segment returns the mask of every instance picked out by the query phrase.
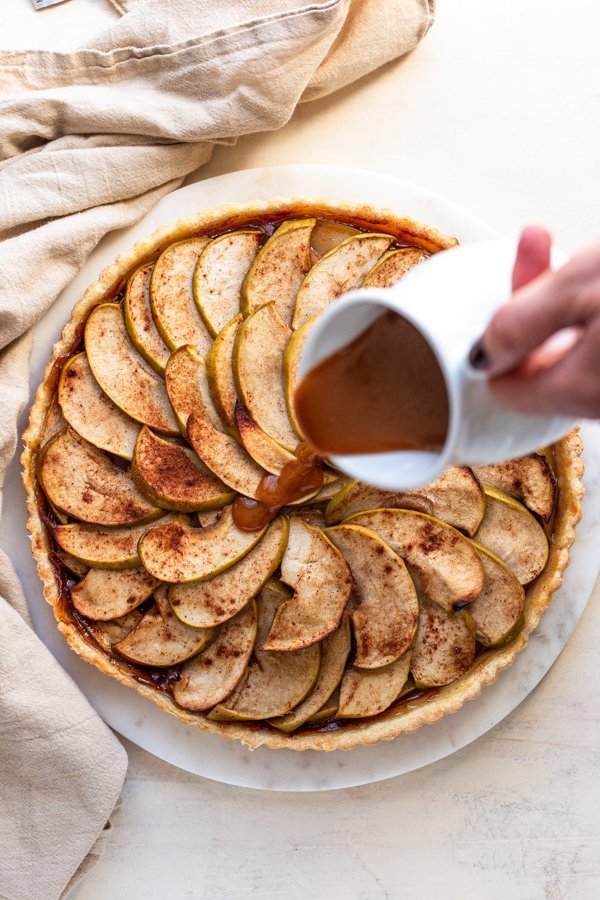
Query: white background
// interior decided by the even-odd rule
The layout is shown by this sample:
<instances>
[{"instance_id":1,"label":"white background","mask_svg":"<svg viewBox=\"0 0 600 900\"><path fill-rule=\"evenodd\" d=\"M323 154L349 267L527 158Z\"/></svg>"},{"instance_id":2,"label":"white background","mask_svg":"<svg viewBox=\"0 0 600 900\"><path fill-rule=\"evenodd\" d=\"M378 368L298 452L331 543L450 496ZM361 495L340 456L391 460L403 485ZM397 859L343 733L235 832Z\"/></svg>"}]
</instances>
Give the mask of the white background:
<instances>
[{"instance_id":1,"label":"white background","mask_svg":"<svg viewBox=\"0 0 600 900\"><path fill-rule=\"evenodd\" d=\"M536 692L504 722L475 744L424 770L372 786L316 795L267 794L220 785L176 770L128 744L131 768L104 858L77 891L75 900L179 900L183 898L358 898L408 897L429 900L476 897L556 900L600 897L600 701L597 688L600 658L600 606L593 598L566 650ZM594 0L446 0L438 9L438 21L420 48L412 55L331 98L302 106L287 127L275 134L241 139L236 147L219 147L200 177L261 165L307 162L353 165L388 172L440 192L511 236L527 221L549 224L561 245L571 252L600 236L600 5ZM3 0L0 47L69 46L116 17L106 0L75 0L35 14L28 0Z\"/></svg>"}]
</instances>

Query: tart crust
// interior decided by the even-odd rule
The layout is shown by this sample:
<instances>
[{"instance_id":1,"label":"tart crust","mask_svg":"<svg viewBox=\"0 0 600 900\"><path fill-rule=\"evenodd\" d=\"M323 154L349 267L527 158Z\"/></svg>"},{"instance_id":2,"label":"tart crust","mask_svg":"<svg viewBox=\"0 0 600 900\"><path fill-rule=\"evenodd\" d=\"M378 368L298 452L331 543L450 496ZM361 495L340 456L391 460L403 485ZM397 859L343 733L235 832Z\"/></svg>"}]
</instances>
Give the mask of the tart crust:
<instances>
[{"instance_id":1,"label":"tart crust","mask_svg":"<svg viewBox=\"0 0 600 900\"><path fill-rule=\"evenodd\" d=\"M71 355L80 341L82 325L91 310L120 291L126 277L144 262L154 259L167 244L204 232L209 234L264 220L302 216L324 216L392 233L399 239L435 252L457 243L435 229L395 215L392 211L347 203L293 197L236 204L206 210L161 228L119 256L113 264L104 269L78 302L54 349L30 411L29 423L23 435L23 480L27 496L28 528L45 599L52 606L58 627L71 647L84 660L136 691L185 723L242 742L251 749L261 746L299 750L347 750L359 745L369 745L415 731L461 708L466 701L474 698L504 670L509 667L524 648L562 582L581 512L583 464L580 458L582 443L578 429L553 446L559 491L548 563L542 574L526 591L525 624L518 636L502 648L489 650L477 656L471 668L460 678L444 688L432 690L372 718L345 722L328 730L306 730L290 734L281 733L259 722L222 722L180 708L169 694L139 681L125 667L107 653L75 623L61 599L61 590L51 558L52 548L39 506L36 473L37 450L42 436L45 416L56 390L57 372L62 360Z\"/></svg>"}]
</instances>

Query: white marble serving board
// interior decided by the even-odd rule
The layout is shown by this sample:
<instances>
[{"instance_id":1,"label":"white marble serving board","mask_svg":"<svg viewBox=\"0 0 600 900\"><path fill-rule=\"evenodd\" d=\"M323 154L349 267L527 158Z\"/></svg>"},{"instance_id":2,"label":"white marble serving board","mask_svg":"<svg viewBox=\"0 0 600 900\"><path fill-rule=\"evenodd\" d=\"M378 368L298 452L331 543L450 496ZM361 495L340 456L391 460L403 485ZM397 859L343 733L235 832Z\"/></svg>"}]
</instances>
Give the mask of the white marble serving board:
<instances>
[{"instance_id":1,"label":"white marble serving board","mask_svg":"<svg viewBox=\"0 0 600 900\"><path fill-rule=\"evenodd\" d=\"M597 549L600 544L600 477L600 427L588 425L584 428L586 475L586 493L583 518L564 583L526 650L497 682L455 714L412 735L371 747L331 753L255 750L184 725L127 688L106 677L77 657L57 631L51 609L45 604L26 535L24 501L17 457L8 470L0 541L21 576L37 633L109 725L143 748L174 765L221 782L267 790L316 791L365 784L408 772L447 756L485 733L518 706L546 674L563 648L584 609L598 574ZM497 232L476 218L442 198L389 176L355 169L327 166L283 166L232 173L190 185L167 196L135 227L105 237L78 276L37 326L31 368L32 394L40 380L49 352L72 308L90 282L121 251L157 227L208 206L234 201L296 195L362 202L388 207L454 234L464 243L497 237Z\"/></svg>"}]
</instances>

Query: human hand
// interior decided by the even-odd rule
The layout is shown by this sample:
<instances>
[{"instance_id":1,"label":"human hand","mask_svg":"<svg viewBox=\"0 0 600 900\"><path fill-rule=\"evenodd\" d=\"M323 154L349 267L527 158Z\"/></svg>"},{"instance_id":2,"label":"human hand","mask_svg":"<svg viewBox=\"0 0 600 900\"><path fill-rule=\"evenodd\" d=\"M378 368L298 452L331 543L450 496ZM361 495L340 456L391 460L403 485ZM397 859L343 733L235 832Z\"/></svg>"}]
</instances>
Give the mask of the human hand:
<instances>
[{"instance_id":1,"label":"human hand","mask_svg":"<svg viewBox=\"0 0 600 900\"><path fill-rule=\"evenodd\" d=\"M471 353L472 364L489 372L491 391L502 406L524 413L594 418L600 417L600 244L596 244L574 257L556 273L550 270L551 237L545 229L534 226L525 229L521 237L513 273L513 298L497 311L481 340Z\"/></svg>"}]
</instances>

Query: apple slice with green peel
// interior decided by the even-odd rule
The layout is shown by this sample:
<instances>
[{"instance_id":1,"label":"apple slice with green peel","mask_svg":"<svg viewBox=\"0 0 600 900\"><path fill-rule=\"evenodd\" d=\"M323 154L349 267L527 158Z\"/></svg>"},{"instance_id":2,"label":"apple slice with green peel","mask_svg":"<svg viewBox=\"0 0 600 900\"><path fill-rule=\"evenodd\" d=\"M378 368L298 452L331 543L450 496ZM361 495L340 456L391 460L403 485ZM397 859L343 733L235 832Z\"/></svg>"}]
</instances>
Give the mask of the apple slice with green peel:
<instances>
[{"instance_id":1,"label":"apple slice with green peel","mask_svg":"<svg viewBox=\"0 0 600 900\"><path fill-rule=\"evenodd\" d=\"M318 220L311 233L311 247L318 257L324 256L331 251L345 240L360 233L358 229L348 225L328 220Z\"/></svg>"},{"instance_id":2,"label":"apple slice with green peel","mask_svg":"<svg viewBox=\"0 0 600 900\"><path fill-rule=\"evenodd\" d=\"M218 509L232 502L236 494L230 490L203 465L191 449L158 437L145 426L141 431L136 446L132 462L131 473L135 483L142 493L158 506L166 509L184 512L206 509Z\"/></svg>"},{"instance_id":3,"label":"apple slice with green peel","mask_svg":"<svg viewBox=\"0 0 600 900\"><path fill-rule=\"evenodd\" d=\"M306 524L298 518L293 518L290 523L290 530L287 547L281 563L281 579L294 589L294 595L277 609L274 621L263 649L277 651L289 651L301 649L317 642L331 633L339 626L352 589L352 576L348 565L340 552L321 531Z\"/></svg>"},{"instance_id":4,"label":"apple slice with green peel","mask_svg":"<svg viewBox=\"0 0 600 900\"><path fill-rule=\"evenodd\" d=\"M56 392L52 397L44 419L40 435L38 449L41 450L49 441L55 435L69 426L63 415L57 399ZM57 522L64 524L68 523L69 517L55 506L46 498L50 509Z\"/></svg>"},{"instance_id":5,"label":"apple slice with green peel","mask_svg":"<svg viewBox=\"0 0 600 900\"><path fill-rule=\"evenodd\" d=\"M390 706L400 695L409 675L411 659L411 651L407 651L403 656L386 666L374 669L368 669L351 667L345 673L341 683L339 704L336 718L364 718L380 714Z\"/></svg>"},{"instance_id":6,"label":"apple slice with green peel","mask_svg":"<svg viewBox=\"0 0 600 900\"><path fill-rule=\"evenodd\" d=\"M165 434L179 434L179 429L167 396L164 380L144 361L134 348L127 334L121 306L114 303L105 303L94 308L88 318L85 328L85 342L88 360L94 377L104 392L123 412L136 421L148 425Z\"/></svg>"},{"instance_id":7,"label":"apple slice with green peel","mask_svg":"<svg viewBox=\"0 0 600 900\"><path fill-rule=\"evenodd\" d=\"M330 501L326 514L328 523L337 524L361 511L378 508L401 508L412 509L434 517L472 536L477 530L484 516L486 504L485 494L479 481L468 467L451 466L435 482L418 489L400 492L386 491L356 481L351 482Z\"/></svg>"},{"instance_id":8,"label":"apple slice with green peel","mask_svg":"<svg viewBox=\"0 0 600 900\"><path fill-rule=\"evenodd\" d=\"M287 543L289 528L287 518L278 515L270 525L261 541L243 558L225 571L209 580L187 584L174 585L170 590L169 599L175 615L186 624L193 627L213 627L231 618L252 599L256 596L278 567Z\"/></svg>"},{"instance_id":9,"label":"apple slice with green peel","mask_svg":"<svg viewBox=\"0 0 600 900\"><path fill-rule=\"evenodd\" d=\"M339 687L334 690L332 695L319 710L312 715L307 721L308 724L319 724L327 720L336 719L339 706L340 692Z\"/></svg>"},{"instance_id":10,"label":"apple slice with green peel","mask_svg":"<svg viewBox=\"0 0 600 900\"><path fill-rule=\"evenodd\" d=\"M164 513L151 503L138 491L129 473L117 467L105 453L85 441L71 429L67 428L53 437L41 451L38 461L38 478L50 502L68 514L85 522L108 526L122 526L152 521Z\"/></svg>"},{"instance_id":11,"label":"apple slice with green peel","mask_svg":"<svg viewBox=\"0 0 600 900\"><path fill-rule=\"evenodd\" d=\"M360 233L346 239L318 261L307 274L298 291L292 325L294 329L303 325L312 317L321 313L336 299L344 293L360 286L367 274L393 241L393 236L377 233Z\"/></svg>"},{"instance_id":12,"label":"apple slice with green peel","mask_svg":"<svg viewBox=\"0 0 600 900\"><path fill-rule=\"evenodd\" d=\"M355 515L347 520L347 524L361 525L380 536L408 564L411 574L417 578L420 589L445 610L450 611L475 599L482 590L484 577L482 564L477 552L468 539L455 529L430 516L413 511L397 509L377 509Z\"/></svg>"},{"instance_id":13,"label":"apple slice with green peel","mask_svg":"<svg viewBox=\"0 0 600 900\"><path fill-rule=\"evenodd\" d=\"M261 591L257 601L258 621L257 636L253 655L243 676L233 693L209 714L210 718L222 720L262 720L286 714L305 698L314 686L319 671L321 652L319 644L292 652L280 653L264 651L261 647L270 629L278 608L289 599L289 591L276 581L270 581Z\"/></svg>"},{"instance_id":14,"label":"apple slice with green peel","mask_svg":"<svg viewBox=\"0 0 600 900\"><path fill-rule=\"evenodd\" d=\"M61 548L86 566L96 568L123 569L137 567L141 565L137 550L137 544L147 529L148 524L124 528L107 528L79 523L73 523L54 527L53 537ZM187 522L187 517L171 514L167 514L160 520L162 524L174 521Z\"/></svg>"},{"instance_id":15,"label":"apple slice with green peel","mask_svg":"<svg viewBox=\"0 0 600 900\"><path fill-rule=\"evenodd\" d=\"M421 595L419 625L413 649L410 670L417 688L425 688L441 686L451 683L467 671L475 658L476 646L475 626L468 611L464 610L454 613L448 613Z\"/></svg>"},{"instance_id":16,"label":"apple slice with green peel","mask_svg":"<svg viewBox=\"0 0 600 900\"><path fill-rule=\"evenodd\" d=\"M113 649L129 661L135 664L156 667L164 667L173 666L184 662L203 650L213 641L216 635L215 629L203 629L191 628L178 620L171 610L166 594L166 586L160 586L154 594L154 605L131 632L119 642L113 645Z\"/></svg>"},{"instance_id":17,"label":"apple slice with green peel","mask_svg":"<svg viewBox=\"0 0 600 900\"><path fill-rule=\"evenodd\" d=\"M71 600L76 610L82 615L90 619L103 621L117 618L125 615L140 605L153 593L159 582L143 568L122 570L90 569L83 579L71 588Z\"/></svg>"},{"instance_id":18,"label":"apple slice with green peel","mask_svg":"<svg viewBox=\"0 0 600 900\"><path fill-rule=\"evenodd\" d=\"M502 646L514 638L522 629L524 622L525 591L515 574L494 554L483 546L473 542L479 553L484 569L484 585L482 591L469 607L469 613L475 625L477 639L483 646L490 647Z\"/></svg>"},{"instance_id":19,"label":"apple slice with green peel","mask_svg":"<svg viewBox=\"0 0 600 900\"><path fill-rule=\"evenodd\" d=\"M326 524L322 507L304 506L289 506L283 508L283 513L292 518L297 517L310 526L323 530L326 528Z\"/></svg>"},{"instance_id":20,"label":"apple slice with green peel","mask_svg":"<svg viewBox=\"0 0 600 900\"><path fill-rule=\"evenodd\" d=\"M238 399L233 370L233 356L237 335L243 318L240 313L232 319L218 334L211 349L206 358L206 365L208 382L214 406L224 425L235 434L235 407Z\"/></svg>"},{"instance_id":21,"label":"apple slice with green peel","mask_svg":"<svg viewBox=\"0 0 600 900\"><path fill-rule=\"evenodd\" d=\"M235 491L255 499L261 479L266 473L249 455L246 451L233 437L213 427L199 415L193 413L188 420L188 438L199 458L218 478Z\"/></svg>"},{"instance_id":22,"label":"apple slice with green peel","mask_svg":"<svg viewBox=\"0 0 600 900\"><path fill-rule=\"evenodd\" d=\"M548 461L542 454L535 453L528 456L518 458L502 463L476 467L475 472L482 482L500 490L523 503L546 522L550 521L555 505L557 490L555 475Z\"/></svg>"},{"instance_id":23,"label":"apple slice with green peel","mask_svg":"<svg viewBox=\"0 0 600 900\"><path fill-rule=\"evenodd\" d=\"M66 428L68 424L62 413L57 394L54 394L47 409L40 435L39 444L40 449L56 434Z\"/></svg>"},{"instance_id":24,"label":"apple slice with green peel","mask_svg":"<svg viewBox=\"0 0 600 900\"><path fill-rule=\"evenodd\" d=\"M299 440L303 440L303 434L295 412L294 398L299 384L300 359L310 330L316 321L318 317L313 317L291 334L283 354L283 375L286 405L290 422Z\"/></svg>"},{"instance_id":25,"label":"apple slice with green peel","mask_svg":"<svg viewBox=\"0 0 600 900\"><path fill-rule=\"evenodd\" d=\"M197 237L171 244L163 251L154 265L150 285L150 300L153 317L162 339L170 350L174 350L183 345L190 344L194 345L204 357L212 343L212 339L201 317L194 301L193 292L193 276L200 254L209 242L209 238Z\"/></svg>"},{"instance_id":26,"label":"apple slice with green peel","mask_svg":"<svg viewBox=\"0 0 600 900\"><path fill-rule=\"evenodd\" d=\"M502 560L514 573L521 584L527 584L534 580L544 569L548 560L549 548L548 540L543 528L533 514L521 503L498 489L485 485L484 488L487 499L485 516L476 534L476 540Z\"/></svg>"},{"instance_id":27,"label":"apple slice with green peel","mask_svg":"<svg viewBox=\"0 0 600 900\"><path fill-rule=\"evenodd\" d=\"M316 503L327 504L342 491L345 486L350 482L350 479L333 472L324 471L325 478L323 486L319 492L315 496L312 502Z\"/></svg>"},{"instance_id":28,"label":"apple slice with green peel","mask_svg":"<svg viewBox=\"0 0 600 900\"><path fill-rule=\"evenodd\" d=\"M344 615L341 626L321 643L321 662L317 679L310 693L291 711L285 715L271 720L269 724L286 733L294 731L322 710L333 705L328 703L339 686L344 672L346 662L351 646L351 636L348 616ZM338 710L336 702L334 712Z\"/></svg>"},{"instance_id":29,"label":"apple slice with green peel","mask_svg":"<svg viewBox=\"0 0 600 900\"><path fill-rule=\"evenodd\" d=\"M135 609L123 616L113 620L92 622L88 623L87 628L91 633L98 644L107 652L111 652L114 645L125 638L138 624L144 616L144 612L139 609Z\"/></svg>"},{"instance_id":30,"label":"apple slice with green peel","mask_svg":"<svg viewBox=\"0 0 600 900\"><path fill-rule=\"evenodd\" d=\"M62 369L58 387L58 399L66 422L83 438L95 446L126 459L131 460L140 428L139 424L134 421L109 399L94 377L85 353L80 353L69 359Z\"/></svg>"},{"instance_id":31,"label":"apple slice with green peel","mask_svg":"<svg viewBox=\"0 0 600 900\"><path fill-rule=\"evenodd\" d=\"M163 373L170 353L161 336L154 321L150 301L150 283L153 267L153 263L148 263L137 269L130 277L127 284L124 301L124 321L130 339L136 349L140 354L159 374Z\"/></svg>"},{"instance_id":32,"label":"apple slice with green peel","mask_svg":"<svg viewBox=\"0 0 600 900\"><path fill-rule=\"evenodd\" d=\"M200 529L177 523L171 523L150 528L140 540L138 550L142 563L150 574L164 582L177 583L209 579L229 568L245 556L258 542L266 531L266 527L259 531L245 532L237 528L233 520L231 507L226 507L217 523Z\"/></svg>"},{"instance_id":33,"label":"apple slice with green peel","mask_svg":"<svg viewBox=\"0 0 600 900\"><path fill-rule=\"evenodd\" d=\"M388 250L366 276L362 284L363 287L389 288L394 285L411 269L429 257L430 253L422 248L414 247L406 247L396 250Z\"/></svg>"},{"instance_id":34,"label":"apple slice with green peel","mask_svg":"<svg viewBox=\"0 0 600 900\"><path fill-rule=\"evenodd\" d=\"M68 569L73 574L80 578L84 577L89 570L89 566L70 554L61 550L56 551L56 555L62 565Z\"/></svg>"},{"instance_id":35,"label":"apple slice with green peel","mask_svg":"<svg viewBox=\"0 0 600 900\"><path fill-rule=\"evenodd\" d=\"M238 396L252 418L263 431L288 450L293 450L299 441L288 417L283 378L282 357L289 340L291 332L278 315L273 304L269 303L254 312L241 325L238 332L233 355L233 368Z\"/></svg>"},{"instance_id":36,"label":"apple slice with green peel","mask_svg":"<svg viewBox=\"0 0 600 900\"><path fill-rule=\"evenodd\" d=\"M284 448L262 430L253 420L241 405L236 403L235 420L242 444L253 460L265 470L273 474L279 475L286 464L295 459L294 454Z\"/></svg>"},{"instance_id":37,"label":"apple slice with green peel","mask_svg":"<svg viewBox=\"0 0 600 900\"><path fill-rule=\"evenodd\" d=\"M187 421L192 412L199 411L214 427L221 428L222 424L220 417L214 406L209 388L205 362L196 349L190 345L184 345L172 353L168 361L165 371L165 378L167 393L183 435L187 437Z\"/></svg>"},{"instance_id":38,"label":"apple slice with green peel","mask_svg":"<svg viewBox=\"0 0 600 900\"><path fill-rule=\"evenodd\" d=\"M257 627L256 603L253 601L247 605L234 617L222 625L214 642L205 650L183 665L179 680L172 685L173 698L179 706L186 709L203 712L214 707L231 694L242 677L248 664L255 642Z\"/></svg>"},{"instance_id":39,"label":"apple slice with green peel","mask_svg":"<svg viewBox=\"0 0 600 900\"><path fill-rule=\"evenodd\" d=\"M372 669L385 666L402 656L413 643L418 622L419 608L416 590L403 560L377 535L360 526L352 525L343 525L328 529L325 533L343 555L350 568L354 581L353 594L356 604L350 613L356 641L355 667Z\"/></svg>"},{"instance_id":40,"label":"apple slice with green peel","mask_svg":"<svg viewBox=\"0 0 600 900\"><path fill-rule=\"evenodd\" d=\"M240 312L240 305L242 284L257 253L262 234L256 230L247 228L227 233L215 238L202 250L195 269L193 279L193 292L195 301L203 320L211 335L215 337L230 320Z\"/></svg>"},{"instance_id":41,"label":"apple slice with green peel","mask_svg":"<svg viewBox=\"0 0 600 900\"><path fill-rule=\"evenodd\" d=\"M280 225L261 248L249 270L242 287L242 310L246 317L268 302L272 302L283 323L290 325L294 309L295 300L299 287L312 264L311 251L311 235L316 219L289 220Z\"/></svg>"}]
</instances>

